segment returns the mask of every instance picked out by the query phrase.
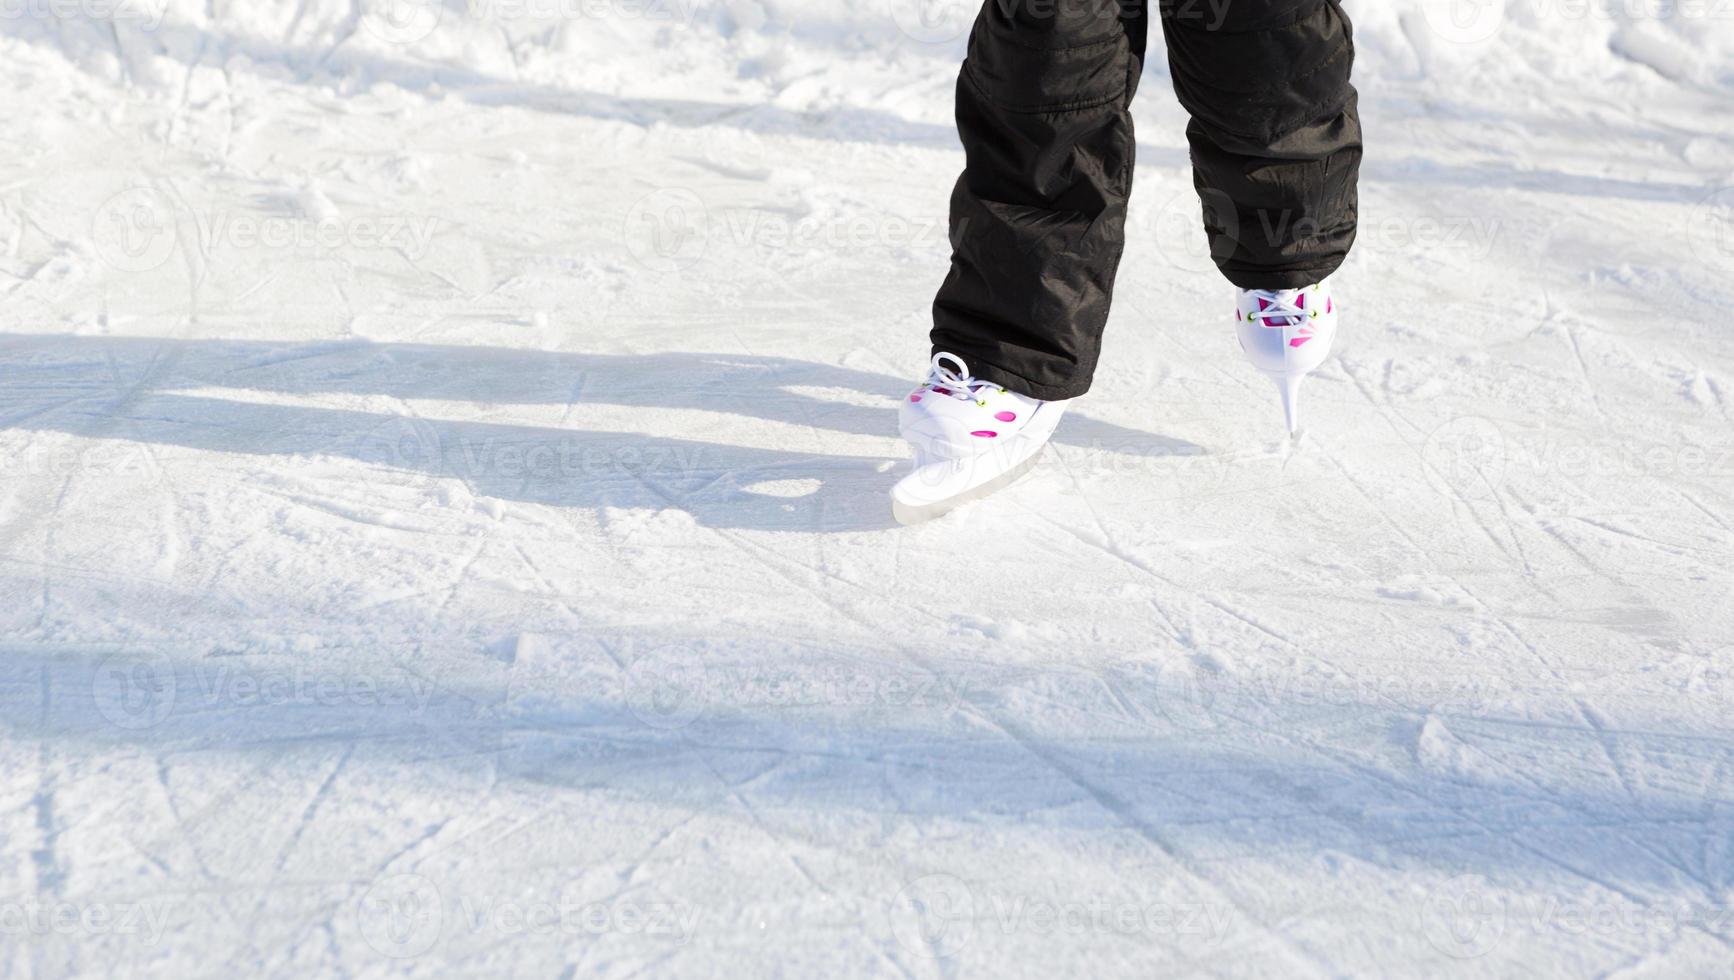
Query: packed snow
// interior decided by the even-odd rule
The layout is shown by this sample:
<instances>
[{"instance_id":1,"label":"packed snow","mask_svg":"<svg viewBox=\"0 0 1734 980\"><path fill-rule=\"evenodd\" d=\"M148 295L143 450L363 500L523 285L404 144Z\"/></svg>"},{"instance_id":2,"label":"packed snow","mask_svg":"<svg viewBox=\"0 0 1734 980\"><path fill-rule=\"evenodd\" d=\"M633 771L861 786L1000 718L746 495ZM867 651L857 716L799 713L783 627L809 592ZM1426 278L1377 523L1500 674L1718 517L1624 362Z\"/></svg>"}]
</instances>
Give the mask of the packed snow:
<instances>
[{"instance_id":1,"label":"packed snow","mask_svg":"<svg viewBox=\"0 0 1734 980\"><path fill-rule=\"evenodd\" d=\"M1303 435L1287 440L1273 389L1234 350L1229 289L1209 264L1164 60L1154 55L1137 102L1140 149L1129 244L1101 371L1032 475L991 498L919 527L894 526L886 493L907 466L895 401L925 370L929 302L946 268L945 201L963 160L948 115L970 11L960 0L9 0L0 9L0 976L1674 977L1727 975L1734 953L1734 13L1729 2L1353 2L1367 149L1360 245L1336 280L1347 319L1334 357L1307 383Z\"/></svg>"}]
</instances>

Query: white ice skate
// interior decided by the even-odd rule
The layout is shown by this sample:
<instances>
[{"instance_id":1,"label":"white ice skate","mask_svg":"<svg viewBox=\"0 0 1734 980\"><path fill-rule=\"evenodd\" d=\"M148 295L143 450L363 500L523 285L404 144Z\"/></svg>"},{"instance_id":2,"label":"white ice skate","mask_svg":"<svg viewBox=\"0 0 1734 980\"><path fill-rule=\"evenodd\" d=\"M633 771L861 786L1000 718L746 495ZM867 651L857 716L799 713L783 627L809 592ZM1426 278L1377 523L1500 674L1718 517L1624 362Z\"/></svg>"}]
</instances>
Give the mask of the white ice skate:
<instances>
[{"instance_id":1,"label":"white ice skate","mask_svg":"<svg viewBox=\"0 0 1734 980\"><path fill-rule=\"evenodd\" d=\"M915 469L892 489L893 513L898 522L909 525L930 519L1009 485L1034 465L1065 410L1065 402L1037 400L971 377L966 364L953 354L935 354L927 381L908 395L900 407L900 430L915 451Z\"/></svg>"},{"instance_id":2,"label":"white ice skate","mask_svg":"<svg viewBox=\"0 0 1734 980\"><path fill-rule=\"evenodd\" d=\"M1271 377L1279 389L1289 433L1298 431L1298 394L1301 381L1328 357L1336 334L1337 312L1328 279L1300 289L1278 290L1239 290L1236 308L1237 333L1242 350L1254 366Z\"/></svg>"}]
</instances>

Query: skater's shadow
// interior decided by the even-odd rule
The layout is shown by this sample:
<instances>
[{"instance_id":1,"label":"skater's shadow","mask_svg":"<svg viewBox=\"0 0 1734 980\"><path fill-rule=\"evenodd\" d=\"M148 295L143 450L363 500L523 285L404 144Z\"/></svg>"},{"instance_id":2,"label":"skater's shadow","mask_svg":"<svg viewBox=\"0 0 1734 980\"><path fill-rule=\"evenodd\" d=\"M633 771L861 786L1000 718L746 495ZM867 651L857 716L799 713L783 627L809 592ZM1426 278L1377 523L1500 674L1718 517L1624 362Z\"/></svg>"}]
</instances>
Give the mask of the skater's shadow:
<instances>
[{"instance_id":1,"label":"skater's shadow","mask_svg":"<svg viewBox=\"0 0 1734 980\"><path fill-rule=\"evenodd\" d=\"M896 820L1112 835L1204 862L1265 864L1274 846L1297 862L1326 861L1370 840L1390 865L1489 876L1520 873L1525 887L1555 882L1579 890L1586 874L1555 854L1590 854L1598 883L1621 883L1659 903L1666 896L1711 909L1720 896L1719 845L1734 832L1726 791L1685 785L1650 786L1609 778L1561 780L1547 769L1547 751L1656 753L1713 779L1730 738L1663 708L1616 728L1560 722L1538 736L1532 721L1475 703L1416 706L1344 687L1326 699L1249 679L1182 688L1157 655L1112 666L1032 662L1019 668L971 657L919 666L898 652L864 653L782 636L729 637L666 629L542 637L559 665L436 672L365 648L314 663L281 653L196 657L174 649L15 651L0 659L0 732L42 741L66 759L141 750L175 773L264 765L314 782L339 747L360 748L340 790L400 798L474 781L485 792L640 804L727 819L750 797L772 821ZM1422 737L1421 718L1496 762L1450 772L1391 750ZM331 692L370 692L369 697L264 697L220 681L219 671L263 681L292 671ZM217 847L222 824L199 819L178 827L156 807L143 827ZM1047 703L1093 707L1025 731L1032 697ZM341 826L344 810L325 807L312 827ZM839 679L867 681L866 696L838 692ZM255 780L236 780L219 798L258 790ZM1646 846L1610 846L1611 837L1641 836ZM443 846L492 837L459 833ZM462 807L461 796L427 805Z\"/></svg>"},{"instance_id":2,"label":"skater's shadow","mask_svg":"<svg viewBox=\"0 0 1734 980\"><path fill-rule=\"evenodd\" d=\"M895 408L909 381L871 372L777 357L687 353L592 355L516 349L336 342L305 344L241 341L0 335L0 368L13 380L0 394L0 426L233 454L350 458L383 468L385 484L456 478L478 496L567 507L679 509L706 526L832 532L864 531L890 526L886 495L903 469L904 449L895 436ZM1055 441L1096 452L1148 458L1203 454L1190 443L1131 430L1073 411ZM125 463L156 469L139 477L175 480L175 457L150 453ZM288 396L320 397L318 406L284 403Z\"/></svg>"}]
</instances>

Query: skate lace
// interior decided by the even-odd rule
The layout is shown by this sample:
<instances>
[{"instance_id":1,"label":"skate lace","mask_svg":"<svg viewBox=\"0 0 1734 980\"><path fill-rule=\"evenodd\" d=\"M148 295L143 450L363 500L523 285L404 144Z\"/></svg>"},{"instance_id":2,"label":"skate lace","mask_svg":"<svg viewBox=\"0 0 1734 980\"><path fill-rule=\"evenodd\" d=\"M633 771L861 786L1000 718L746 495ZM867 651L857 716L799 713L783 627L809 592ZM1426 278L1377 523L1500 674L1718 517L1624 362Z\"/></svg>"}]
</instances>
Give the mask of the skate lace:
<instances>
[{"instance_id":1,"label":"skate lace","mask_svg":"<svg viewBox=\"0 0 1734 980\"><path fill-rule=\"evenodd\" d=\"M986 404L976 396L981 388L990 387L998 389L993 383L973 378L969 373L966 363L960 357L948 352L939 352L933 356L927 386L937 392L962 401L975 401L977 406ZM948 368L944 362L949 360L955 366L955 370Z\"/></svg>"},{"instance_id":2,"label":"skate lace","mask_svg":"<svg viewBox=\"0 0 1734 980\"><path fill-rule=\"evenodd\" d=\"M1250 297L1258 301L1259 309L1243 314L1247 322L1260 322L1267 328L1301 327L1303 333L1311 334L1306 322L1332 312L1332 297L1328 288L1322 282L1305 288L1286 290L1268 290L1250 289L1245 291ZM1236 317L1242 316L1237 304ZM1309 306L1309 294L1312 300Z\"/></svg>"},{"instance_id":3,"label":"skate lace","mask_svg":"<svg viewBox=\"0 0 1734 980\"><path fill-rule=\"evenodd\" d=\"M1266 327L1294 326L1303 322L1310 314L1297 304L1304 294L1303 290L1270 291L1253 289L1248 291L1251 297L1259 302L1259 311L1247 313L1247 320L1262 319Z\"/></svg>"}]
</instances>

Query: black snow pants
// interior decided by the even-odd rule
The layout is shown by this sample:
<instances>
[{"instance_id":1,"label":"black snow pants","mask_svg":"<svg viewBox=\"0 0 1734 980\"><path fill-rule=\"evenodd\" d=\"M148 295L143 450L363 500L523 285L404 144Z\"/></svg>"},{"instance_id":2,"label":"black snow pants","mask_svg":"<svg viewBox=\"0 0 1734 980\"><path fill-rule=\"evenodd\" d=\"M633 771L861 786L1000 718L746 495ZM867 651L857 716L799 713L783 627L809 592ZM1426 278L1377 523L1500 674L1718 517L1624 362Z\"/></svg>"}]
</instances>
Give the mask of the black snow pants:
<instances>
[{"instance_id":1,"label":"black snow pants","mask_svg":"<svg viewBox=\"0 0 1734 980\"><path fill-rule=\"evenodd\" d=\"M934 303L933 349L959 354L976 376L1037 398L1062 400L1083 394L1091 385L1123 245L1136 146L1129 109L1142 69L1152 9L1160 14L1175 91L1191 118L1187 133L1206 237L1219 270L1241 288L1297 288L1320 280L1341 265L1355 237L1361 134L1350 73L1353 54L1350 23L1337 0L988 0L972 31L956 94L957 123L968 161L951 201L952 268Z\"/></svg>"}]
</instances>

